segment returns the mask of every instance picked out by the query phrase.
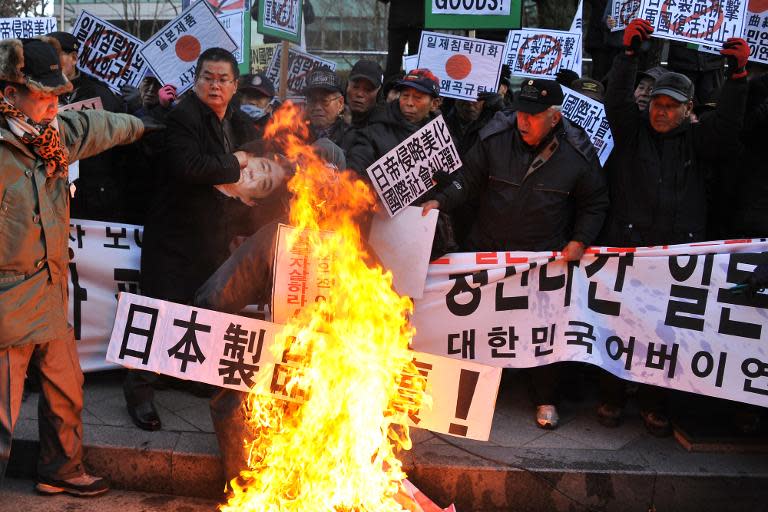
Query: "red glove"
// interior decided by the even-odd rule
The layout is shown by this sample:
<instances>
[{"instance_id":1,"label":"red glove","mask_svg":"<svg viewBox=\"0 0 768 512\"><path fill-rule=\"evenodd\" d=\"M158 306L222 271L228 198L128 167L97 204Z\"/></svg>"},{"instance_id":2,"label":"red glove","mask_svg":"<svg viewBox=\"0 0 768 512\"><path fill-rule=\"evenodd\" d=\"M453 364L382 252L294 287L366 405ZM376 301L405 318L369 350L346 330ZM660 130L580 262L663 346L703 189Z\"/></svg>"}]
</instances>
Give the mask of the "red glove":
<instances>
[{"instance_id":1,"label":"red glove","mask_svg":"<svg viewBox=\"0 0 768 512\"><path fill-rule=\"evenodd\" d=\"M158 96L160 105L167 108L177 99L176 90L174 86L169 84L161 88L158 92Z\"/></svg>"},{"instance_id":2,"label":"red glove","mask_svg":"<svg viewBox=\"0 0 768 512\"><path fill-rule=\"evenodd\" d=\"M729 38L723 45L720 53L726 57L730 74L730 78L735 79L745 77L747 73L745 68L750 54L750 48L747 42L741 38Z\"/></svg>"},{"instance_id":3,"label":"red glove","mask_svg":"<svg viewBox=\"0 0 768 512\"><path fill-rule=\"evenodd\" d=\"M638 51L642 42L650 39L650 36L653 32L653 27L647 20L639 18L632 21L626 28L624 32L623 45L626 50L630 50L634 52Z\"/></svg>"}]
</instances>

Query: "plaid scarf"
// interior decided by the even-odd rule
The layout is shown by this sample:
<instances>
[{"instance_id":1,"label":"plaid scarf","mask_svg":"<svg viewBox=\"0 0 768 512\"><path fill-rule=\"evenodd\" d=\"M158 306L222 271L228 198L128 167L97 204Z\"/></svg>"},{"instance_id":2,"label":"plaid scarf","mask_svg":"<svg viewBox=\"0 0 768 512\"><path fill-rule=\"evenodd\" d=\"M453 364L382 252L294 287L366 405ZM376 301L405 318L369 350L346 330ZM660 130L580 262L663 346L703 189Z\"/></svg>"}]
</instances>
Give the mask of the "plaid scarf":
<instances>
[{"instance_id":1,"label":"plaid scarf","mask_svg":"<svg viewBox=\"0 0 768 512\"><path fill-rule=\"evenodd\" d=\"M4 115L12 132L25 144L31 147L32 151L42 159L46 166L46 177L51 178L59 178L66 179L68 174L68 158L61 141L56 117L52 122L45 124L35 123L13 105L0 93L0 114Z\"/></svg>"}]
</instances>

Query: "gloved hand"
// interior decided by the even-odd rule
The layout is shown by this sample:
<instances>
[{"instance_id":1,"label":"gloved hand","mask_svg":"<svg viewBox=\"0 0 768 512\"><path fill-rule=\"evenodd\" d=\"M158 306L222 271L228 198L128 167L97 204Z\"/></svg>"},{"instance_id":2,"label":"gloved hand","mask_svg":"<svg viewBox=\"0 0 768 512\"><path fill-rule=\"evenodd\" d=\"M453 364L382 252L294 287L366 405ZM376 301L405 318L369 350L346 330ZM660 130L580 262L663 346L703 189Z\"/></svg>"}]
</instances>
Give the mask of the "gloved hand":
<instances>
[{"instance_id":1,"label":"gloved hand","mask_svg":"<svg viewBox=\"0 0 768 512\"><path fill-rule=\"evenodd\" d=\"M753 298L757 292L766 288L768 288L768 264L760 264L755 269L751 275L743 282L747 287L744 293Z\"/></svg>"},{"instance_id":2,"label":"gloved hand","mask_svg":"<svg viewBox=\"0 0 768 512\"><path fill-rule=\"evenodd\" d=\"M160 105L167 108L177 99L176 89L174 85L168 84L161 88L158 92L158 96Z\"/></svg>"},{"instance_id":3,"label":"gloved hand","mask_svg":"<svg viewBox=\"0 0 768 512\"><path fill-rule=\"evenodd\" d=\"M141 118L142 123L144 128L144 135L161 130L163 130L167 127L165 125L157 122L149 117Z\"/></svg>"},{"instance_id":4,"label":"gloved hand","mask_svg":"<svg viewBox=\"0 0 768 512\"><path fill-rule=\"evenodd\" d=\"M723 45L719 53L727 58L728 69L730 78L735 79L745 77L747 73L745 68L750 54L750 48L747 42L741 38L729 38Z\"/></svg>"},{"instance_id":5,"label":"gloved hand","mask_svg":"<svg viewBox=\"0 0 768 512\"><path fill-rule=\"evenodd\" d=\"M580 77L578 73L572 70L563 68L558 71L555 76L558 83L566 87L570 87L573 81L578 80Z\"/></svg>"},{"instance_id":6,"label":"gloved hand","mask_svg":"<svg viewBox=\"0 0 768 512\"><path fill-rule=\"evenodd\" d=\"M442 189L450 185L454 178L448 173L444 171L436 171L433 175L432 179L434 184L439 188L437 189Z\"/></svg>"},{"instance_id":7,"label":"gloved hand","mask_svg":"<svg viewBox=\"0 0 768 512\"><path fill-rule=\"evenodd\" d=\"M650 23L646 19L637 18L631 22L626 28L624 32L623 43L624 48L633 52L640 51L641 43L650 39L650 36L654 30Z\"/></svg>"}]
</instances>

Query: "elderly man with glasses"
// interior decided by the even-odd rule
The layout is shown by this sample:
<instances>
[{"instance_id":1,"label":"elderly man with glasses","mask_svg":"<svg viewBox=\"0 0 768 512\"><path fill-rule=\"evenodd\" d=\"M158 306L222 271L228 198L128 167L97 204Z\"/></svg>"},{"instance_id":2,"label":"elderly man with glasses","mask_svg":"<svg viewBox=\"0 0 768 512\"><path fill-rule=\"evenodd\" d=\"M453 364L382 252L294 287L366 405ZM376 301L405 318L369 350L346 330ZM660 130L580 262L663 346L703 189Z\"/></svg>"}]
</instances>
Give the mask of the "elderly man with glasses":
<instances>
[{"instance_id":1,"label":"elderly man with glasses","mask_svg":"<svg viewBox=\"0 0 768 512\"><path fill-rule=\"evenodd\" d=\"M323 138L328 138L340 147L349 127L343 120L344 102L343 90L340 78L332 71L326 68L319 68L308 75L304 93L306 100L305 114L309 122L311 137L313 141Z\"/></svg>"}]
</instances>

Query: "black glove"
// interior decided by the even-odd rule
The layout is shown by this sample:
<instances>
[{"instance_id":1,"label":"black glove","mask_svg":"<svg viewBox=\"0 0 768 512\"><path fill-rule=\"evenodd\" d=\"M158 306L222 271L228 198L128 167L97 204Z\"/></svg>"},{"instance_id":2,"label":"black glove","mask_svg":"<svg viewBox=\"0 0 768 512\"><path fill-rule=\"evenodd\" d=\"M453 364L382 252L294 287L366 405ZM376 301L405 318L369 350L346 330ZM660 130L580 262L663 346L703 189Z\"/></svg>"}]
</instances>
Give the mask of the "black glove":
<instances>
[{"instance_id":1,"label":"black glove","mask_svg":"<svg viewBox=\"0 0 768 512\"><path fill-rule=\"evenodd\" d=\"M432 178L438 188L438 189L442 189L450 185L453 180L452 176L448 173L444 171L436 171Z\"/></svg>"},{"instance_id":2,"label":"black glove","mask_svg":"<svg viewBox=\"0 0 768 512\"><path fill-rule=\"evenodd\" d=\"M747 296L754 297L757 292L766 288L768 288L768 264L760 264L755 269L751 275L742 283L747 286L745 293Z\"/></svg>"},{"instance_id":3,"label":"black glove","mask_svg":"<svg viewBox=\"0 0 768 512\"><path fill-rule=\"evenodd\" d=\"M572 83L580 78L579 74L572 70L563 68L558 71L555 76L558 83L566 87L570 87Z\"/></svg>"},{"instance_id":4,"label":"black glove","mask_svg":"<svg viewBox=\"0 0 768 512\"><path fill-rule=\"evenodd\" d=\"M142 123L144 128L144 135L154 132L166 129L166 125L157 122L148 116L147 118L141 118Z\"/></svg>"}]
</instances>

